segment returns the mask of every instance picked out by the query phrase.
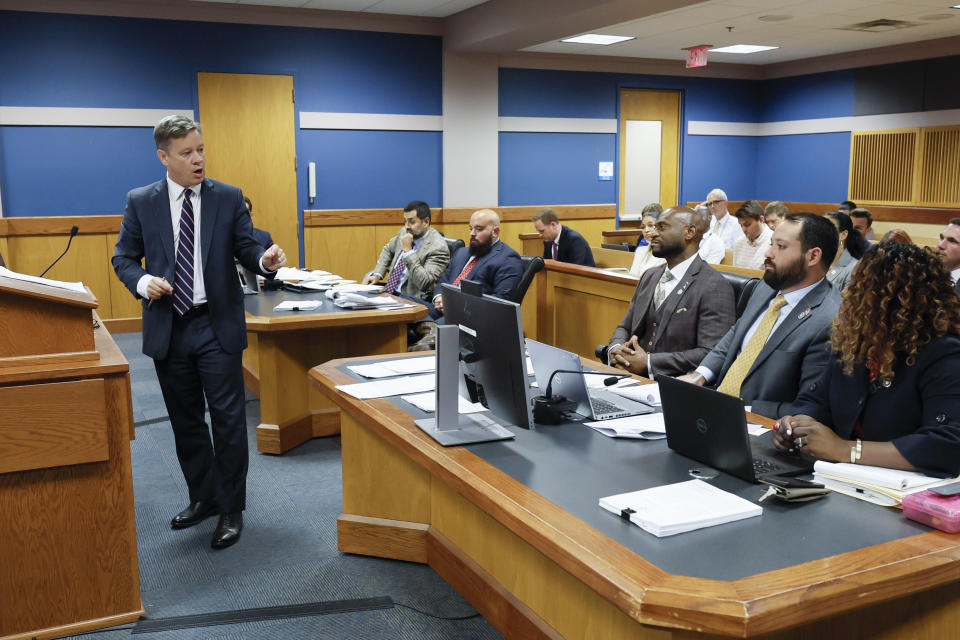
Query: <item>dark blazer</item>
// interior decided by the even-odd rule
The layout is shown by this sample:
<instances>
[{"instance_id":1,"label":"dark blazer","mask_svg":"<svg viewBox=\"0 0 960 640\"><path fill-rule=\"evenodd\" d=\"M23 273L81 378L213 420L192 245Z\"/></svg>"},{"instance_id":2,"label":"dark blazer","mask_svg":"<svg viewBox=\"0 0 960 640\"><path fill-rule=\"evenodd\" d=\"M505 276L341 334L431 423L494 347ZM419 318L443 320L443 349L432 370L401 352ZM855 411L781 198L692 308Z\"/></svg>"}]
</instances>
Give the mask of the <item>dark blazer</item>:
<instances>
[{"instance_id":1,"label":"dark blazer","mask_svg":"<svg viewBox=\"0 0 960 640\"><path fill-rule=\"evenodd\" d=\"M902 358L894 364L894 378L889 387L871 385L865 366L856 366L850 376L843 374L841 363L833 356L819 379L804 387L794 403L794 415L807 415L832 428L843 439L854 440L854 426L859 418L865 438L872 441L891 442L912 465L924 473L945 476L957 476L960 472L960 381L960 337L945 336L933 340L921 349L914 364L908 367Z\"/></svg>"},{"instance_id":2,"label":"dark blazer","mask_svg":"<svg viewBox=\"0 0 960 640\"><path fill-rule=\"evenodd\" d=\"M522 274L522 264L519 254L501 240L494 244L489 253L479 259L467 279L482 283L483 293L509 300ZM434 290L434 298L441 294L441 284L452 283L460 273L470 257L469 247L462 247L454 253L446 270Z\"/></svg>"},{"instance_id":3,"label":"dark blazer","mask_svg":"<svg viewBox=\"0 0 960 640\"><path fill-rule=\"evenodd\" d=\"M558 245L558 261L594 267L595 263L589 244L581 234L571 228L562 225ZM552 259L552 241L545 241L543 259Z\"/></svg>"},{"instance_id":4,"label":"dark blazer","mask_svg":"<svg viewBox=\"0 0 960 640\"><path fill-rule=\"evenodd\" d=\"M264 252L253 237L251 219L247 212L240 189L211 179L205 179L201 187L200 239L203 273L211 322L218 341L225 352L234 353L241 351L247 346L242 289L236 274L234 258L256 273L263 273L258 263ZM175 266L173 227L171 217L166 178L156 183L130 191L127 196L126 207L112 262L117 276L134 295L139 297L136 288L141 276L148 274L174 282ZM170 341L173 321L172 296L165 296L150 305L143 299L143 353L155 359L165 359ZM141 265L141 259L145 259L145 270Z\"/></svg>"},{"instance_id":5,"label":"dark blazer","mask_svg":"<svg viewBox=\"0 0 960 640\"><path fill-rule=\"evenodd\" d=\"M271 235L268 231L259 229L254 227L252 230L253 236L257 244L265 250L271 247L274 243Z\"/></svg>"},{"instance_id":6,"label":"dark blazer","mask_svg":"<svg viewBox=\"0 0 960 640\"><path fill-rule=\"evenodd\" d=\"M808 386L819 377L829 360L827 344L831 324L839 309L840 294L824 279L795 306L790 314L770 336L741 385L741 398L756 413L773 418L796 413L791 405L800 389ZM755 289L744 312L731 329L700 364L716 374L714 382L718 386L739 353L744 336L757 317L764 313L777 292L761 280Z\"/></svg>"},{"instance_id":7,"label":"dark blazer","mask_svg":"<svg viewBox=\"0 0 960 640\"><path fill-rule=\"evenodd\" d=\"M658 283L666 268L666 264L646 271L642 275L627 311L611 338L610 345L626 343L634 333L641 339L640 346L651 354L649 378L652 374L681 375L694 369L730 328L736 319L733 289L729 282L718 272L696 256L681 281L664 301L659 310L653 308L651 303ZM646 330L649 312L660 317L650 332Z\"/></svg>"}]
</instances>

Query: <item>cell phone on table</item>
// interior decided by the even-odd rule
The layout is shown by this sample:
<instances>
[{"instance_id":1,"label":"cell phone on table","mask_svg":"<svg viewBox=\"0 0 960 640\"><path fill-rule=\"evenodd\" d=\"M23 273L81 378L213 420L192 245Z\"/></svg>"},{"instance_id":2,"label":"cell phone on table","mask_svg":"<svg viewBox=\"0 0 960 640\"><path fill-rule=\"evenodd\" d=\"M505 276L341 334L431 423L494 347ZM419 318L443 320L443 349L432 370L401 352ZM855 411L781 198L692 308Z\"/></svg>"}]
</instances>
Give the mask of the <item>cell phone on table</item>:
<instances>
[{"instance_id":1,"label":"cell phone on table","mask_svg":"<svg viewBox=\"0 0 960 640\"><path fill-rule=\"evenodd\" d=\"M940 495L948 497L960 494L960 482L955 482L953 483L931 487L929 490Z\"/></svg>"}]
</instances>

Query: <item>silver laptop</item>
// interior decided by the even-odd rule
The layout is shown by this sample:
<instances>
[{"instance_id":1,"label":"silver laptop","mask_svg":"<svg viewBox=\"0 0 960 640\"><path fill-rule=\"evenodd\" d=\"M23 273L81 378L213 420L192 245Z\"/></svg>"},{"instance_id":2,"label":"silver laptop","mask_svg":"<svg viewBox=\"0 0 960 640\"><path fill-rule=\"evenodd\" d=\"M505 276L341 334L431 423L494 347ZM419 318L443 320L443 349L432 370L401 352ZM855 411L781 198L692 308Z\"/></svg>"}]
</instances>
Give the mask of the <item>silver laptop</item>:
<instances>
[{"instance_id":1,"label":"silver laptop","mask_svg":"<svg viewBox=\"0 0 960 640\"><path fill-rule=\"evenodd\" d=\"M655 409L645 404L624 398L603 388L589 388L582 373L557 373L553 378L551 394L561 395L576 403L575 412L591 420L598 421L650 413L654 413ZM533 367L540 393L545 393L551 375L558 370L583 371L579 355L527 338L526 345Z\"/></svg>"},{"instance_id":2,"label":"silver laptop","mask_svg":"<svg viewBox=\"0 0 960 640\"><path fill-rule=\"evenodd\" d=\"M257 294L260 290L259 283L255 274L237 261L235 260L239 280L245 295L250 295Z\"/></svg>"}]
</instances>

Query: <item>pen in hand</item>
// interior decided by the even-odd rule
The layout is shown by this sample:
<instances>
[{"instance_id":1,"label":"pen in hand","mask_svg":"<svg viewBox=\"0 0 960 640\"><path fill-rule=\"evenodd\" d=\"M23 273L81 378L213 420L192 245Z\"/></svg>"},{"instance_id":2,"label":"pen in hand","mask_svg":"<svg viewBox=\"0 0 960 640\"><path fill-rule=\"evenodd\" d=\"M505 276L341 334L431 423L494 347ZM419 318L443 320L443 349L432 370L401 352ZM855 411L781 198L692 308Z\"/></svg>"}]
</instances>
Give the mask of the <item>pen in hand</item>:
<instances>
[{"instance_id":1,"label":"pen in hand","mask_svg":"<svg viewBox=\"0 0 960 640\"><path fill-rule=\"evenodd\" d=\"M152 308L153 302L154 304L154 299L150 299L148 302L148 309ZM161 276L161 278L165 283L169 285L169 283L165 277Z\"/></svg>"}]
</instances>

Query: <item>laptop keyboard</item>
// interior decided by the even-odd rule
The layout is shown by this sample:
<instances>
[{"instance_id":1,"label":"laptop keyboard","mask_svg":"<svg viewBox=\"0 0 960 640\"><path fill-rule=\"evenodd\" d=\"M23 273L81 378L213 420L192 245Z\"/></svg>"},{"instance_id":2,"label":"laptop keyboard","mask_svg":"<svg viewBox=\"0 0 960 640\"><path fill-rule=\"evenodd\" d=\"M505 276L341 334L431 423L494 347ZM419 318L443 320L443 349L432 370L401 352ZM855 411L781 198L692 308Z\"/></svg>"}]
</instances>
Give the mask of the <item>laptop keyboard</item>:
<instances>
[{"instance_id":1,"label":"laptop keyboard","mask_svg":"<svg viewBox=\"0 0 960 640\"><path fill-rule=\"evenodd\" d=\"M623 408L613 403L603 399L591 397L590 400L595 415L604 415L606 414L624 412Z\"/></svg>"},{"instance_id":2,"label":"laptop keyboard","mask_svg":"<svg viewBox=\"0 0 960 640\"><path fill-rule=\"evenodd\" d=\"M760 458L753 458L753 466L755 474L758 475L769 474L783 469L783 467L769 460Z\"/></svg>"}]
</instances>

